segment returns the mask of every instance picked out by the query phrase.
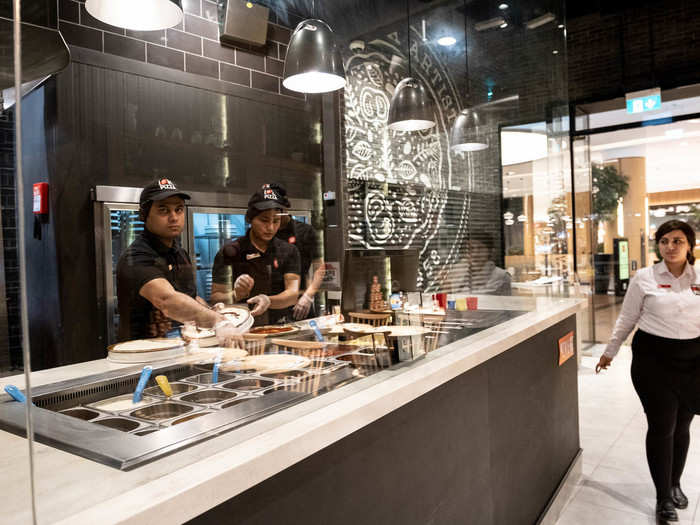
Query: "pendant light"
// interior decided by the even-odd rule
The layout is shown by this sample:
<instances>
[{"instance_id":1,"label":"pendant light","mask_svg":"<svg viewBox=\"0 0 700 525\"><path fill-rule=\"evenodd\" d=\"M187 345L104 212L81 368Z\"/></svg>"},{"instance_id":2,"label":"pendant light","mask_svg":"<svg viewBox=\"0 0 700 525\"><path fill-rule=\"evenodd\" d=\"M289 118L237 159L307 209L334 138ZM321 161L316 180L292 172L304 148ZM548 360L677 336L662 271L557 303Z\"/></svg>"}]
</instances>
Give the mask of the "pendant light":
<instances>
[{"instance_id":1,"label":"pendant light","mask_svg":"<svg viewBox=\"0 0 700 525\"><path fill-rule=\"evenodd\" d=\"M304 93L322 93L334 91L343 88L346 83L345 72L336 41L335 33L324 21L314 18L302 21L298 24L291 36L285 59L282 85L286 88L293 91ZM315 0L312 5L312 14L315 13Z\"/></svg>"},{"instance_id":2,"label":"pendant light","mask_svg":"<svg viewBox=\"0 0 700 525\"><path fill-rule=\"evenodd\" d=\"M118 27L140 31L161 30L175 26L183 20L183 12L180 0L86 0L85 7L92 16L105 23Z\"/></svg>"},{"instance_id":3,"label":"pendant light","mask_svg":"<svg viewBox=\"0 0 700 525\"><path fill-rule=\"evenodd\" d=\"M388 128L395 131L417 131L429 129L435 126L433 103L423 85L417 80L412 78L410 24L410 6L408 0L406 4L407 12L408 68L409 76L400 81L397 85L391 100L388 116Z\"/></svg>"},{"instance_id":4,"label":"pendant light","mask_svg":"<svg viewBox=\"0 0 700 525\"><path fill-rule=\"evenodd\" d=\"M484 134L484 125L478 112L474 109L468 107L470 97L469 82L468 59L467 32L467 4L464 0L464 13L465 21L464 25L465 57L465 107L454 121L450 134L450 145L452 152L470 152L483 150L488 148L488 143Z\"/></svg>"}]
</instances>

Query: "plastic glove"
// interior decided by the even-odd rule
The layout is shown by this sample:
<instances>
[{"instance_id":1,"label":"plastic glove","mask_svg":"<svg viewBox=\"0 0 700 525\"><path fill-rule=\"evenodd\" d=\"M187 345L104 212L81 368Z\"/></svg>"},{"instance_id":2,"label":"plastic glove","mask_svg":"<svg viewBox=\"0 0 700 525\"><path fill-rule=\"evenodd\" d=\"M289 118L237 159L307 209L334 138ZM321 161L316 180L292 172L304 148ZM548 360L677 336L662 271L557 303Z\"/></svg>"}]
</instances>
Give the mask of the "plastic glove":
<instances>
[{"instance_id":1,"label":"plastic glove","mask_svg":"<svg viewBox=\"0 0 700 525\"><path fill-rule=\"evenodd\" d=\"M312 298L305 294L302 294L299 298L297 303L293 309L293 318L298 321L306 318L308 314L313 303L313 298Z\"/></svg>"},{"instance_id":2,"label":"plastic glove","mask_svg":"<svg viewBox=\"0 0 700 525\"><path fill-rule=\"evenodd\" d=\"M235 301L239 301L249 296L250 293L254 285L254 279L250 275L246 274L241 274L236 280L234 284L234 293Z\"/></svg>"},{"instance_id":3,"label":"plastic glove","mask_svg":"<svg viewBox=\"0 0 700 525\"><path fill-rule=\"evenodd\" d=\"M248 300L247 303L250 305L254 305L254 307L251 311L251 316L259 316L269 309L271 303L270 299L267 295L261 294Z\"/></svg>"},{"instance_id":4,"label":"plastic glove","mask_svg":"<svg viewBox=\"0 0 700 525\"><path fill-rule=\"evenodd\" d=\"M232 321L225 319L216 324L214 328L219 346L224 347L237 347L244 348L245 344L239 330Z\"/></svg>"}]
</instances>

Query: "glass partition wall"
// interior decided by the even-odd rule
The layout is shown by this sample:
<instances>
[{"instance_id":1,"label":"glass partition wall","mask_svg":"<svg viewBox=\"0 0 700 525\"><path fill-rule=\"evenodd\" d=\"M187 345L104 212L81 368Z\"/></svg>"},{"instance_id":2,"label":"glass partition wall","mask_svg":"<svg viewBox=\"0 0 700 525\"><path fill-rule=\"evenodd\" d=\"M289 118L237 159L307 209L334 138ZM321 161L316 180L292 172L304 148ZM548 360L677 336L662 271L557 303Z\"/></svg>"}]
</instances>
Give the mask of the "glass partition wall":
<instances>
[{"instance_id":1,"label":"glass partition wall","mask_svg":"<svg viewBox=\"0 0 700 525\"><path fill-rule=\"evenodd\" d=\"M416 357L518 316L520 311L482 308L470 313L481 296L568 296L575 281L574 255L587 253L573 210L585 206L572 191L568 126L564 2L541 0L501 4L478 0L429 3L352 0L325 3L270 1L266 44L222 43L220 19L227 2L185 2L184 23L171 29L144 32L113 26L94 18L80 1L69 0L25 9L33 24L59 30L70 51L70 62L49 73L22 96L22 140L6 151L7 159L15 155L26 177L5 170L2 182L5 323L3 374L16 374L24 367L39 370L32 412L43 422L37 443L35 497L25 505L18 493L12 504L16 514L29 517L33 500L38 524L65 518L133 489L119 468L154 476L196 462L197 453L174 452L167 463L158 461L172 442L191 443L205 426L211 455L236 443L236 427ZM120 401L130 400L144 363L133 357L114 356L123 305L117 304L119 254L143 238L150 212L139 203L141 189L154 180L188 194L177 244L189 257L197 300L208 308L217 302L217 256L236 257L226 250L235 239L245 238L258 211L247 215L249 197L276 184L274 197L294 221L284 241L298 250L298 263L275 257L269 265L271 291L280 265L300 277L300 291L312 289L310 311L300 316L293 301L276 320L290 341L314 341L308 320L316 318L331 353L304 357L292 343L272 343L265 332L245 339L243 353L223 360L234 364L220 372L207 343L219 344L209 322L187 336L188 324L171 323L163 335L175 336L181 346L152 347L174 357L186 343L188 358L150 364L177 387L167 401L151 376L143 404L121 408ZM325 95L291 92L282 84L284 61L294 25L310 15L324 19L336 32L346 77L345 89ZM418 80L426 91L433 127L420 131L395 131L388 127L396 87L406 76ZM403 345L390 335L378 347L375 339L328 334L339 315L356 323L387 315L392 325L422 325L421 349ZM11 255L25 249L27 330L18 330L18 281ZM242 368L236 359L269 355L298 359L281 372ZM463 111L477 112L479 121L466 127L468 140L451 131ZM107 432L114 447L95 451L88 439L95 432ZM37 190L49 207L34 215L32 193L34 183L49 183ZM71 501L60 500L52 489L73 479ZM84 440L65 432L68 418L86 431ZM237 300L227 316L249 316L248 306ZM11 108L2 113L9 137L16 114ZM21 359L21 335L31 352L31 363ZM18 451L27 441L3 430ZM12 235L20 214L28 227ZM236 421L221 422L221 415L236 413ZM276 323L272 316L250 330ZM233 278L226 293L237 292ZM29 474L21 478L29 493ZM75 467L85 474L74 480ZM94 484L94 475L109 482Z\"/></svg>"}]
</instances>

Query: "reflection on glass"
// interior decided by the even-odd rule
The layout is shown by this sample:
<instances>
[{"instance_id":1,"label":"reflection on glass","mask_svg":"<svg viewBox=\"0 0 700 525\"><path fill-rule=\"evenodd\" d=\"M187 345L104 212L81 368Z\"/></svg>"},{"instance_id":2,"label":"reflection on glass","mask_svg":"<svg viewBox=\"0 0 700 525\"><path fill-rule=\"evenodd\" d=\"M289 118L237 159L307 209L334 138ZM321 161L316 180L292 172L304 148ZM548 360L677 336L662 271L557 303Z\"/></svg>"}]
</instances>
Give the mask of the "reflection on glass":
<instances>
[{"instance_id":1,"label":"reflection on glass","mask_svg":"<svg viewBox=\"0 0 700 525\"><path fill-rule=\"evenodd\" d=\"M196 212L192 214L193 220L192 226L194 242L194 255L196 259L197 291L200 297L207 298L211 297L212 271L215 256L224 242L243 236L246 230L245 219L245 214Z\"/></svg>"}]
</instances>

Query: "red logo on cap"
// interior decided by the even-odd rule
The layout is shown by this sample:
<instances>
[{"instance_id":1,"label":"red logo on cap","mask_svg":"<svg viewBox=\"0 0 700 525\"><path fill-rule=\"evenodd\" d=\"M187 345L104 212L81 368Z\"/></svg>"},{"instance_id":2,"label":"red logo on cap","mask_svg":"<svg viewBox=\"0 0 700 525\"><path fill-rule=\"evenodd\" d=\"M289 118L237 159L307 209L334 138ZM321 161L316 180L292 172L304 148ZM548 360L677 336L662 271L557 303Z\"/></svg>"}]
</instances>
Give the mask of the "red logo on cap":
<instances>
[{"instance_id":1,"label":"red logo on cap","mask_svg":"<svg viewBox=\"0 0 700 525\"><path fill-rule=\"evenodd\" d=\"M169 189L176 190L176 189L175 185L168 179L164 178L158 181L159 189L163 190L165 189Z\"/></svg>"}]
</instances>

